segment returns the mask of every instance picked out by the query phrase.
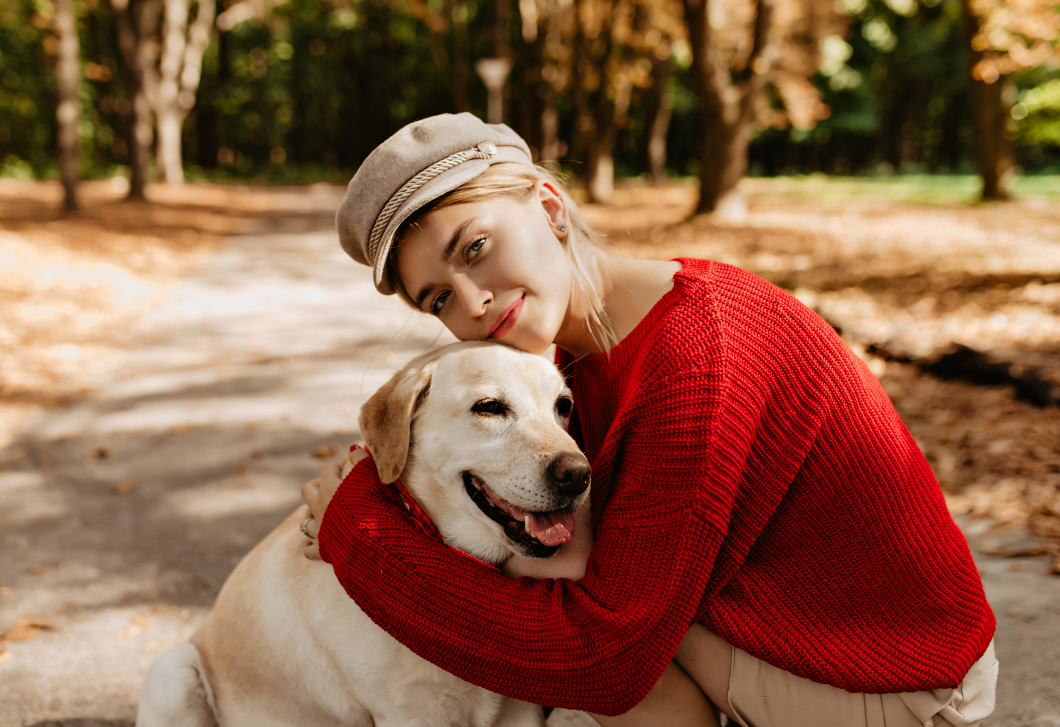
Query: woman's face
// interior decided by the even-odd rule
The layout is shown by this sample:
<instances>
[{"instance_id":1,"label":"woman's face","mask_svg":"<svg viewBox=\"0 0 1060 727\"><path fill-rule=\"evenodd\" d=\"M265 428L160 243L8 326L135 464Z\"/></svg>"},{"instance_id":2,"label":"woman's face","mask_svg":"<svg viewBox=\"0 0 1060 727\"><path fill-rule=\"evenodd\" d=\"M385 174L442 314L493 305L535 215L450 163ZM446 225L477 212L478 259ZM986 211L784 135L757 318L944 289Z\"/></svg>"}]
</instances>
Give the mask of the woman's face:
<instances>
[{"instance_id":1,"label":"woman's face","mask_svg":"<svg viewBox=\"0 0 1060 727\"><path fill-rule=\"evenodd\" d=\"M525 203L509 196L435 210L404 234L396 256L397 273L419 310L437 316L459 340L495 340L532 353L540 353L553 343L568 324L571 290L571 269L557 225L568 224L565 205L548 183L538 185L535 195Z\"/></svg>"}]
</instances>

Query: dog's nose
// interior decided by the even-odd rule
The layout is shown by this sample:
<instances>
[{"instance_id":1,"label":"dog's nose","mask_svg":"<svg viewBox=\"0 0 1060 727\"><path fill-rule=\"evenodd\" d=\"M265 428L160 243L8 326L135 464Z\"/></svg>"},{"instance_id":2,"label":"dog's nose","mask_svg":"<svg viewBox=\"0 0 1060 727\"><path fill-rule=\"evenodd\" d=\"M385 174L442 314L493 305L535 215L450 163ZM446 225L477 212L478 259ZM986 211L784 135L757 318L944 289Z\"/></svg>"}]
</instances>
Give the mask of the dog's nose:
<instances>
[{"instance_id":1,"label":"dog's nose","mask_svg":"<svg viewBox=\"0 0 1060 727\"><path fill-rule=\"evenodd\" d=\"M576 497L585 491L590 482L591 466L585 457L579 453L563 453L555 458L549 466L549 472L553 485L558 492L569 497Z\"/></svg>"}]
</instances>

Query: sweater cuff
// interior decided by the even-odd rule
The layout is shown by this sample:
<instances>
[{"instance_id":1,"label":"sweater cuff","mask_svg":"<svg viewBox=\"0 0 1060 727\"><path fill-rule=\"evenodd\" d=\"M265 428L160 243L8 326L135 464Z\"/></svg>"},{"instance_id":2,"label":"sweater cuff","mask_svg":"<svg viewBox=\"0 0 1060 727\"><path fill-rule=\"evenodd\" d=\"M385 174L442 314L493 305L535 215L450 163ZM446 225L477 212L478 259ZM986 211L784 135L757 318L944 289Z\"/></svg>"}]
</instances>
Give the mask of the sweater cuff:
<instances>
[{"instance_id":1,"label":"sweater cuff","mask_svg":"<svg viewBox=\"0 0 1060 727\"><path fill-rule=\"evenodd\" d=\"M353 545L350 539L349 524L341 521L350 518L350 508L342 506L342 503L367 498L375 500L392 500L395 510L400 509L394 489L380 482L374 458L370 455L358 462L340 484L325 511L318 534L318 546L320 555L323 561L332 565L346 560L351 552ZM409 528L414 529L410 523Z\"/></svg>"}]
</instances>

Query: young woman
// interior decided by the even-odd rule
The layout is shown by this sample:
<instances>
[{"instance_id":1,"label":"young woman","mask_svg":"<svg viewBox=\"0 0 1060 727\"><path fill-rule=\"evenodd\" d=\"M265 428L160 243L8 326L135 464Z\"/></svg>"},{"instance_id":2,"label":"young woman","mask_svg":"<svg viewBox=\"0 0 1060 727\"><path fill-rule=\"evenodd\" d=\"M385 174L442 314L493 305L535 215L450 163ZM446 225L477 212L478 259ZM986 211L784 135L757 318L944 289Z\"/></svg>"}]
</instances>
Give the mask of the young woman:
<instances>
[{"instance_id":1,"label":"young woman","mask_svg":"<svg viewBox=\"0 0 1060 727\"><path fill-rule=\"evenodd\" d=\"M373 268L376 287L439 319L461 340L493 340L536 353L555 343L575 401L570 429L592 464L591 517L596 539L581 579L515 579L458 555L412 526L366 458L340 487L333 469L302 491L314 514L307 531L361 610L416 653L472 683L521 700L592 712L603 725L716 724L711 704L745 727L832 725L975 725L992 711L997 668L991 643L995 622L964 539L949 516L934 476L876 380L827 324L784 292L738 268L703 260L637 261L607 255L597 247L569 197L552 177L532 165L527 147L510 129L464 115L432 117L404 128L373 152L352 180L337 217L341 243L354 259Z\"/></svg>"}]
</instances>

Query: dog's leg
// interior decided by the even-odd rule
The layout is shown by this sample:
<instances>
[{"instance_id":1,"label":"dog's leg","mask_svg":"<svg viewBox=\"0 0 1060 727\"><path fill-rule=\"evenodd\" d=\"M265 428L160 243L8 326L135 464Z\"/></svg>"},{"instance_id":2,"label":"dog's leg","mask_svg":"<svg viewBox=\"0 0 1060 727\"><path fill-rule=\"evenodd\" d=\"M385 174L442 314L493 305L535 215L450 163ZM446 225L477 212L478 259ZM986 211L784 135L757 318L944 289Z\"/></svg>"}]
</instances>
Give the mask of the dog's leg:
<instances>
[{"instance_id":1,"label":"dog's leg","mask_svg":"<svg viewBox=\"0 0 1060 727\"><path fill-rule=\"evenodd\" d=\"M136 727L219 727L213 708L212 691L199 653L195 646L188 642L177 646L154 661L151 666L142 690L137 718Z\"/></svg>"}]
</instances>

